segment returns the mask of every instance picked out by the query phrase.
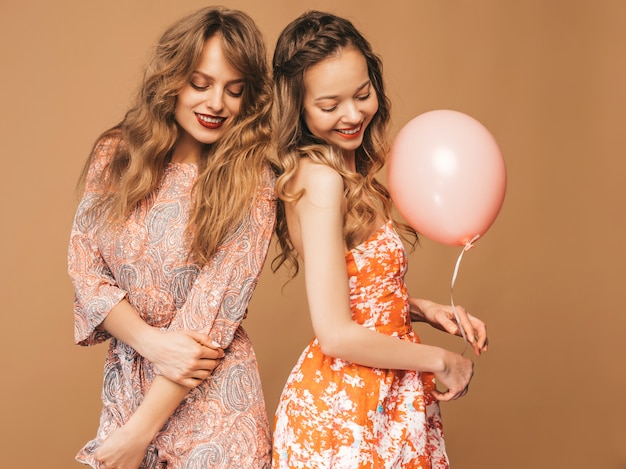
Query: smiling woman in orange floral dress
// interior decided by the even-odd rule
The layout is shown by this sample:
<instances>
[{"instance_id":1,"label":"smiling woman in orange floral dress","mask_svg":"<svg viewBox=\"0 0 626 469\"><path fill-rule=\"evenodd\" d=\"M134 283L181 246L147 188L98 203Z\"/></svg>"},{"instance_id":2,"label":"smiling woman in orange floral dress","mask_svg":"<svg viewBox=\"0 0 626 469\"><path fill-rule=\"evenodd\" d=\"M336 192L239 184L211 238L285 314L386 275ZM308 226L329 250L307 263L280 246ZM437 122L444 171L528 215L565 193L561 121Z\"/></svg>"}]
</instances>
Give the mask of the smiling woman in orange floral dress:
<instances>
[{"instance_id":1,"label":"smiling woman in orange floral dress","mask_svg":"<svg viewBox=\"0 0 626 469\"><path fill-rule=\"evenodd\" d=\"M421 344L411 326L411 318L420 319L458 334L451 307L409 297L404 280L408 260L395 227L415 234L410 228L392 221L390 194L374 177L384 164L389 107L382 80L381 64L368 43L349 21L323 12L309 12L292 22L280 35L274 55L275 110L278 166L281 172L276 185L280 199L277 230L282 253L278 260L298 267L297 256L303 262L308 303L315 335L291 372L276 411L273 453L273 468L448 468L438 403L465 395L474 367L470 359L439 347ZM477 355L486 349L486 325L458 307L464 327ZM440 391L435 388L434 377L446 388Z\"/></svg>"}]
</instances>

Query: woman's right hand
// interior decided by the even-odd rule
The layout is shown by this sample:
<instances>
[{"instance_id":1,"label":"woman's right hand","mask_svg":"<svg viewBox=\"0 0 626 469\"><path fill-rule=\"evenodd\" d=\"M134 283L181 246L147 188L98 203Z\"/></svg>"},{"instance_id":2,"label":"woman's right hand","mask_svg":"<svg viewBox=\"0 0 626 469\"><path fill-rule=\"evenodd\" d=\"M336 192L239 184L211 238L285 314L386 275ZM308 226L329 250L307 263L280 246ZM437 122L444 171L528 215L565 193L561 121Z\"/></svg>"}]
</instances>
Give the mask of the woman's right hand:
<instances>
[{"instance_id":1,"label":"woman's right hand","mask_svg":"<svg viewBox=\"0 0 626 469\"><path fill-rule=\"evenodd\" d=\"M442 370L434 373L436 381L447 389L444 391L434 390L433 394L436 399L440 401L448 401L458 399L466 394L473 375L473 369L474 365L471 360L459 354L448 351L444 351L443 368Z\"/></svg>"},{"instance_id":2,"label":"woman's right hand","mask_svg":"<svg viewBox=\"0 0 626 469\"><path fill-rule=\"evenodd\" d=\"M163 331L156 329L145 345L145 358L152 362L158 371L168 379L188 388L193 388L197 386L204 380L209 377L224 356L224 352L219 345L211 341L207 335L192 330L172 331Z\"/></svg>"}]
</instances>

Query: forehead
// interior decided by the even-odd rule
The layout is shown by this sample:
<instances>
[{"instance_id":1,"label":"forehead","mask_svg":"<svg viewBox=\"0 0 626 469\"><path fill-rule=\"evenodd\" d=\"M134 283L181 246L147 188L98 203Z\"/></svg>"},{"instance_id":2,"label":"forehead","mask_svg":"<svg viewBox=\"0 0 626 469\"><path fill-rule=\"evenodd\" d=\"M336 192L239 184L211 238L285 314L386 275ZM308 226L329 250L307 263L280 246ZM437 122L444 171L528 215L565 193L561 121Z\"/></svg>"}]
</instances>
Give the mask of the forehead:
<instances>
[{"instance_id":1,"label":"forehead","mask_svg":"<svg viewBox=\"0 0 626 469\"><path fill-rule=\"evenodd\" d=\"M223 47L221 34L217 33L207 39L202 50L198 63L195 68L196 71L214 78L222 78L226 80L241 79L241 74L232 66L227 57Z\"/></svg>"},{"instance_id":2,"label":"forehead","mask_svg":"<svg viewBox=\"0 0 626 469\"><path fill-rule=\"evenodd\" d=\"M314 99L323 96L340 96L346 94L351 95L369 79L367 64L365 58L359 50L352 46L348 46L337 51L334 55L327 58L307 69L304 75L304 82L306 94Z\"/></svg>"}]
</instances>

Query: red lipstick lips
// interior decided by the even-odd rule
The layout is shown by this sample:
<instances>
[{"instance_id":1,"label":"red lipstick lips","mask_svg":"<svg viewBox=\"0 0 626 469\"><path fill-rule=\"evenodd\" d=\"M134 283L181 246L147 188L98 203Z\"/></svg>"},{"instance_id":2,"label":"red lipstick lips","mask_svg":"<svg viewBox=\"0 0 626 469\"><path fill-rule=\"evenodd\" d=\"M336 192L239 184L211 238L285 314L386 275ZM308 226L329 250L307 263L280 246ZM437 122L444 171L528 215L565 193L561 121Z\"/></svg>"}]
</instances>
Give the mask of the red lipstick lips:
<instances>
[{"instance_id":1,"label":"red lipstick lips","mask_svg":"<svg viewBox=\"0 0 626 469\"><path fill-rule=\"evenodd\" d=\"M362 125L363 124L360 125L352 128L346 129L339 129L335 130L336 133L343 138L348 139L353 139L357 138L361 135Z\"/></svg>"},{"instance_id":2,"label":"red lipstick lips","mask_svg":"<svg viewBox=\"0 0 626 469\"><path fill-rule=\"evenodd\" d=\"M196 113L197 121L204 127L210 129L216 129L220 128L223 124L225 122L226 118L219 117L201 114Z\"/></svg>"}]
</instances>

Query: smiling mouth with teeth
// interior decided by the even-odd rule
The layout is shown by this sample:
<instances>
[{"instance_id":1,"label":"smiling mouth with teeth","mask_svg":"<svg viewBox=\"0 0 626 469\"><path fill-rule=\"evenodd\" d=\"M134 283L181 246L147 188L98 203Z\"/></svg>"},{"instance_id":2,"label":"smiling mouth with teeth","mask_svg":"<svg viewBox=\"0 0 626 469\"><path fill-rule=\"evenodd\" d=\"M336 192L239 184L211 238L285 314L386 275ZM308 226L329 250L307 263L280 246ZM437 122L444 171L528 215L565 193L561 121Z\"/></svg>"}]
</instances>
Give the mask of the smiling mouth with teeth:
<instances>
[{"instance_id":1,"label":"smiling mouth with teeth","mask_svg":"<svg viewBox=\"0 0 626 469\"><path fill-rule=\"evenodd\" d=\"M196 114L198 121L203 127L211 129L216 129L222 126L226 119L227 118L206 115L200 114Z\"/></svg>"},{"instance_id":2,"label":"smiling mouth with teeth","mask_svg":"<svg viewBox=\"0 0 626 469\"><path fill-rule=\"evenodd\" d=\"M362 128L362 124L357 127L350 129L336 129L336 131L341 137L349 139L358 137L360 134Z\"/></svg>"}]
</instances>

